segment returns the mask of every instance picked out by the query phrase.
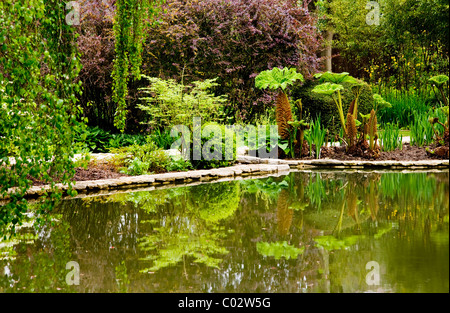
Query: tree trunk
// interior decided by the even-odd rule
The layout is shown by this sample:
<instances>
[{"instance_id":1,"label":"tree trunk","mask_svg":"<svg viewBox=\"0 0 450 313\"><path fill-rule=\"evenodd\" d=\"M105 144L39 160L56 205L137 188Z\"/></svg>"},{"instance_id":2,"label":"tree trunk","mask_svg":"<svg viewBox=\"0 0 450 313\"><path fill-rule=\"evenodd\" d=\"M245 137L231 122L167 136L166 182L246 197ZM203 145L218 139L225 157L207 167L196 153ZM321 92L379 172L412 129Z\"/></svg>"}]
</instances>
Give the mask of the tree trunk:
<instances>
[{"instance_id":1,"label":"tree trunk","mask_svg":"<svg viewBox=\"0 0 450 313\"><path fill-rule=\"evenodd\" d=\"M324 34L325 42L326 45L325 50L324 50L322 55L326 58L325 61L325 70L328 71L332 72L332 42L334 34L335 33L331 30L327 30Z\"/></svg>"}]
</instances>

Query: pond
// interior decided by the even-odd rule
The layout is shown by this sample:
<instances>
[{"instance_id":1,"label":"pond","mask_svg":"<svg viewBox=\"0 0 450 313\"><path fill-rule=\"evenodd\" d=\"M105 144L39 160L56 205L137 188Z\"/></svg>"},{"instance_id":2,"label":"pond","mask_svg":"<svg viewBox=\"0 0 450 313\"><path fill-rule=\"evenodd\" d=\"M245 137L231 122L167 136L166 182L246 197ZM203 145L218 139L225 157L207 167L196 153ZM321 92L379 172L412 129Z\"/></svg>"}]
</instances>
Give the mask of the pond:
<instances>
[{"instance_id":1,"label":"pond","mask_svg":"<svg viewBox=\"0 0 450 313\"><path fill-rule=\"evenodd\" d=\"M449 292L449 171L404 173L398 172L372 172L318 171L314 172L295 172L285 176L242 180L142 191L116 193L106 196L93 196L62 201L52 213L52 221L38 229L31 227L32 218L21 226L15 238L0 241L0 292L189 292L323 293L372 292Z\"/></svg>"}]
</instances>

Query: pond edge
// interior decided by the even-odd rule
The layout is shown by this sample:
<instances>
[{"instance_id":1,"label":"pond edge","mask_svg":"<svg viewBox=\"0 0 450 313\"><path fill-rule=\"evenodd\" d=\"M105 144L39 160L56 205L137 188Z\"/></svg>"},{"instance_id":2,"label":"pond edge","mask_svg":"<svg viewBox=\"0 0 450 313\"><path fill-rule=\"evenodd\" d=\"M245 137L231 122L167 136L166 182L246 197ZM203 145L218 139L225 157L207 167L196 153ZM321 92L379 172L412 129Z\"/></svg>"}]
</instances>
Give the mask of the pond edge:
<instances>
[{"instance_id":1,"label":"pond edge","mask_svg":"<svg viewBox=\"0 0 450 313\"><path fill-rule=\"evenodd\" d=\"M288 175L291 171L328 170L401 170L405 171L428 170L440 170L449 168L449 160L396 161L350 161L330 159L300 160L265 159L249 156L237 156L237 165L228 167L204 170L196 170L137 176L126 176L118 178L75 182L72 187L78 193L77 197L104 195L119 191L128 192L132 189L149 190L162 187L169 188L181 185L194 185L209 182L217 182L244 179L261 178L273 176L281 176ZM50 185L31 187L26 193L25 198L37 198L52 190ZM54 187L64 192L70 189L68 185L57 183Z\"/></svg>"}]
</instances>

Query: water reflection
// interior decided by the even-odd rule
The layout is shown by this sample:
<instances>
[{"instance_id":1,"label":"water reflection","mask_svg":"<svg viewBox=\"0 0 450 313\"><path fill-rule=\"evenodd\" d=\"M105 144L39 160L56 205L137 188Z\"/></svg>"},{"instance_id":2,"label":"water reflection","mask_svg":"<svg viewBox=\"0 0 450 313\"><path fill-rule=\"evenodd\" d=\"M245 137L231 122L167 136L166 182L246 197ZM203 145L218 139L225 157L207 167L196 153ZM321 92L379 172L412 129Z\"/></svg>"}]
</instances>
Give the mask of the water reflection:
<instances>
[{"instance_id":1,"label":"water reflection","mask_svg":"<svg viewBox=\"0 0 450 313\"><path fill-rule=\"evenodd\" d=\"M283 177L204 184L196 186L113 194L109 196L81 198L63 201L52 214L52 223L36 230L25 222L14 239L0 241L0 292L274 292L448 292L449 246L449 172L421 173L378 173L314 172L310 173L293 173ZM80 266L80 285L66 285L66 263L75 260ZM366 264L372 260L380 264L380 285L368 286Z\"/></svg>"}]
</instances>

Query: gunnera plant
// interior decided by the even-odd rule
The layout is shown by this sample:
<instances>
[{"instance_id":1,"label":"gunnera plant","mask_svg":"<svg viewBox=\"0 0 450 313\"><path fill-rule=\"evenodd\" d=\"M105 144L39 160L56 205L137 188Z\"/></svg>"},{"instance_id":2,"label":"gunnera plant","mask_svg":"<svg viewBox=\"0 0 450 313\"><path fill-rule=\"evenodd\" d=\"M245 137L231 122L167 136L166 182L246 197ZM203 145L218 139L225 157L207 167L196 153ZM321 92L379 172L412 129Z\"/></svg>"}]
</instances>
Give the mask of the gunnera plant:
<instances>
[{"instance_id":1,"label":"gunnera plant","mask_svg":"<svg viewBox=\"0 0 450 313\"><path fill-rule=\"evenodd\" d=\"M281 139L288 139L290 135L290 127L289 122L293 120L292 110L289 101L288 97L285 91L288 86L293 84L297 80L304 81L303 74L297 73L295 68L285 68L281 69L276 67L275 68L261 72L255 79L255 85L257 88L264 89L268 88L273 90L277 90L278 92L276 99L276 120L278 127L278 132Z\"/></svg>"}]
</instances>

